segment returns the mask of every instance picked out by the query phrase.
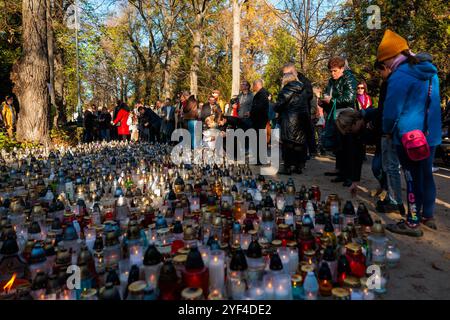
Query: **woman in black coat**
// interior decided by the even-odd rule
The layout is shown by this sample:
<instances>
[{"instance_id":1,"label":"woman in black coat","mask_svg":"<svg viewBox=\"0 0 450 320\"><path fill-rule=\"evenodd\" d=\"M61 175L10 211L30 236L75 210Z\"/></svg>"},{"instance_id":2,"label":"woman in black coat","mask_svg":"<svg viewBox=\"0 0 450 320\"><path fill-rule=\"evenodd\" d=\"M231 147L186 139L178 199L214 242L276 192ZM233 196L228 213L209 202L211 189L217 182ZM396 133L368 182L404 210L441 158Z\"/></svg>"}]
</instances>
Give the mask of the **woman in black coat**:
<instances>
[{"instance_id":1,"label":"woman in black coat","mask_svg":"<svg viewBox=\"0 0 450 320\"><path fill-rule=\"evenodd\" d=\"M312 96L312 90L310 90L311 85L307 79L300 81L293 73L285 73L282 80L283 87L278 95L277 102L274 107L274 111L279 114L281 133L280 137L281 141L284 166L284 171L280 172L282 174L291 174L294 168L295 173L301 174L306 160L306 143L307 131L309 127L310 115L310 103Z\"/></svg>"}]
</instances>

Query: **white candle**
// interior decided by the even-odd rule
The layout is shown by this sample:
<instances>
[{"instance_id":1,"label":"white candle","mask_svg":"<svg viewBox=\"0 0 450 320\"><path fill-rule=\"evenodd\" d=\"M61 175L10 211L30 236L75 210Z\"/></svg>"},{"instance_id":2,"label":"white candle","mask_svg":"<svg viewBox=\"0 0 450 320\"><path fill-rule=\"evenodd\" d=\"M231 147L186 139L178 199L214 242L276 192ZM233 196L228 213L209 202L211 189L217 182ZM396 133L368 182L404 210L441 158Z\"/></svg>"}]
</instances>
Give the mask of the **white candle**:
<instances>
[{"instance_id":1,"label":"white candle","mask_svg":"<svg viewBox=\"0 0 450 320\"><path fill-rule=\"evenodd\" d=\"M127 285L128 287L128 279L129 275L128 271L125 272L120 274L119 278L120 280L120 294L123 300L126 291Z\"/></svg>"},{"instance_id":2,"label":"white candle","mask_svg":"<svg viewBox=\"0 0 450 320\"><path fill-rule=\"evenodd\" d=\"M373 292L367 289L365 289L363 293L363 300L374 300L375 298L375 296Z\"/></svg>"},{"instance_id":3,"label":"white candle","mask_svg":"<svg viewBox=\"0 0 450 320\"><path fill-rule=\"evenodd\" d=\"M289 267L289 272L291 275L296 273L297 271L299 260L298 252L297 248L290 248L289 251L289 262L290 260Z\"/></svg>"},{"instance_id":4,"label":"white candle","mask_svg":"<svg viewBox=\"0 0 450 320\"><path fill-rule=\"evenodd\" d=\"M285 224L289 225L293 225L294 224L293 213L291 212L289 212L285 214Z\"/></svg>"},{"instance_id":5,"label":"white candle","mask_svg":"<svg viewBox=\"0 0 450 320\"><path fill-rule=\"evenodd\" d=\"M210 257L209 259L210 254L210 250L208 246L202 246L198 248L201 255L205 266L207 266L209 265Z\"/></svg>"},{"instance_id":6,"label":"white candle","mask_svg":"<svg viewBox=\"0 0 450 320\"><path fill-rule=\"evenodd\" d=\"M287 274L289 274L291 266L290 265L290 253L287 248L279 248L278 251L278 253L282 262L283 268L283 272Z\"/></svg>"},{"instance_id":7,"label":"white candle","mask_svg":"<svg viewBox=\"0 0 450 320\"><path fill-rule=\"evenodd\" d=\"M96 232L94 228L86 228L84 231L85 237L85 241L87 246L91 252L93 251L93 247L95 242L96 236Z\"/></svg>"},{"instance_id":8,"label":"white candle","mask_svg":"<svg viewBox=\"0 0 450 320\"><path fill-rule=\"evenodd\" d=\"M284 274L281 274L274 276L273 280L274 290L274 295L276 300L289 300L292 298L291 289L291 279L289 275Z\"/></svg>"},{"instance_id":9,"label":"white candle","mask_svg":"<svg viewBox=\"0 0 450 320\"><path fill-rule=\"evenodd\" d=\"M209 277L210 287L211 291L216 290L223 293L224 285L225 274L224 263L224 251L220 250L213 250L210 254L211 257L209 261Z\"/></svg>"},{"instance_id":10,"label":"white candle","mask_svg":"<svg viewBox=\"0 0 450 320\"><path fill-rule=\"evenodd\" d=\"M143 262L143 256L142 247L138 245L137 245L130 247L130 263L131 267L133 265L141 266Z\"/></svg>"},{"instance_id":11,"label":"white candle","mask_svg":"<svg viewBox=\"0 0 450 320\"><path fill-rule=\"evenodd\" d=\"M231 296L233 300L239 300L243 299L245 291L245 282L241 280L240 276L236 274L235 276L233 271L229 277L230 286Z\"/></svg>"},{"instance_id":12,"label":"white candle","mask_svg":"<svg viewBox=\"0 0 450 320\"><path fill-rule=\"evenodd\" d=\"M273 280L271 276L266 274L264 277L264 283L265 299L268 300L273 300L274 298L274 293Z\"/></svg>"},{"instance_id":13,"label":"white candle","mask_svg":"<svg viewBox=\"0 0 450 320\"><path fill-rule=\"evenodd\" d=\"M248 294L250 299L253 300L264 300L265 296L265 291L263 287L261 286L250 287Z\"/></svg>"},{"instance_id":14,"label":"white candle","mask_svg":"<svg viewBox=\"0 0 450 320\"><path fill-rule=\"evenodd\" d=\"M241 234L240 239L241 248L244 250L247 250L251 241L251 235L246 233L242 233L244 234Z\"/></svg>"},{"instance_id":15,"label":"white candle","mask_svg":"<svg viewBox=\"0 0 450 320\"><path fill-rule=\"evenodd\" d=\"M359 290L350 289L351 294L350 298L352 299L350 300L363 300L363 292L362 292Z\"/></svg>"}]
</instances>

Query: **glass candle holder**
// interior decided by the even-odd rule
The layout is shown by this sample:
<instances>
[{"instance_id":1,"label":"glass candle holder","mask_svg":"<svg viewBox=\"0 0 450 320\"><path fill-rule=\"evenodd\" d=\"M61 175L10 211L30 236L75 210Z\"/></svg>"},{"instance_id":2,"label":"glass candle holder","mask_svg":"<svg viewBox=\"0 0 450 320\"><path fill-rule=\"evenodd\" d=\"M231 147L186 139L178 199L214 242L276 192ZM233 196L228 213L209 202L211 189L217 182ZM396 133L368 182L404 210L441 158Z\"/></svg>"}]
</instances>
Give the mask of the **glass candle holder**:
<instances>
[{"instance_id":1,"label":"glass candle holder","mask_svg":"<svg viewBox=\"0 0 450 320\"><path fill-rule=\"evenodd\" d=\"M386 260L388 267L393 268L394 268L399 264L400 258L400 250L395 245L391 244L390 243L387 247L386 254Z\"/></svg>"},{"instance_id":2,"label":"glass candle holder","mask_svg":"<svg viewBox=\"0 0 450 320\"><path fill-rule=\"evenodd\" d=\"M302 284L302 279L301 275L297 274L295 274L291 276L292 296L294 301L295 300L303 300L304 298L304 292Z\"/></svg>"},{"instance_id":3,"label":"glass candle holder","mask_svg":"<svg viewBox=\"0 0 450 320\"><path fill-rule=\"evenodd\" d=\"M251 234L247 233L241 233L240 238L240 243L242 250L247 250L249 246L251 241L252 241L252 237Z\"/></svg>"},{"instance_id":4,"label":"glass candle holder","mask_svg":"<svg viewBox=\"0 0 450 320\"><path fill-rule=\"evenodd\" d=\"M241 300L245 297L244 296L246 290L246 286L245 279L243 272L239 271L230 271L227 278L228 286L229 297L234 300Z\"/></svg>"},{"instance_id":5,"label":"glass candle holder","mask_svg":"<svg viewBox=\"0 0 450 320\"><path fill-rule=\"evenodd\" d=\"M209 284L210 292L213 292L215 290L222 293L224 292L225 270L225 252L221 250L213 250L210 252L209 267Z\"/></svg>"},{"instance_id":6,"label":"glass candle holder","mask_svg":"<svg viewBox=\"0 0 450 320\"><path fill-rule=\"evenodd\" d=\"M269 273L263 276L263 281L265 296L265 300L273 300L274 298L274 288L273 275Z\"/></svg>"},{"instance_id":7,"label":"glass candle holder","mask_svg":"<svg viewBox=\"0 0 450 320\"><path fill-rule=\"evenodd\" d=\"M310 271L307 274L305 279L303 285L305 296L305 300L317 300L317 296L319 291L319 284L315 275L314 272Z\"/></svg>"},{"instance_id":8,"label":"glass candle holder","mask_svg":"<svg viewBox=\"0 0 450 320\"><path fill-rule=\"evenodd\" d=\"M143 262L143 247L137 244L136 245L130 246L129 249L129 258L130 266L135 265L139 266L138 267L142 266Z\"/></svg>"},{"instance_id":9,"label":"glass candle holder","mask_svg":"<svg viewBox=\"0 0 450 320\"><path fill-rule=\"evenodd\" d=\"M290 275L286 274L277 274L273 276L274 290L274 299L277 300L292 300L292 296L291 279Z\"/></svg>"}]
</instances>

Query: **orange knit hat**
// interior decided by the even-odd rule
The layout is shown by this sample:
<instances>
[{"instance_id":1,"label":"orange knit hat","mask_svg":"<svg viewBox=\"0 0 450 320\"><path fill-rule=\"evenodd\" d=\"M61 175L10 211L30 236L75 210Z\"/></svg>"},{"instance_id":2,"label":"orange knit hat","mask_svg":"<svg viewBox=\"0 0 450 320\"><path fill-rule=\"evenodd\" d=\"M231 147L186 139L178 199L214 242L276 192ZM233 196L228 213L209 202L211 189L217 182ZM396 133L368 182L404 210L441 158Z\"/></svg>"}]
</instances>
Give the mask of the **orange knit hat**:
<instances>
[{"instance_id":1,"label":"orange knit hat","mask_svg":"<svg viewBox=\"0 0 450 320\"><path fill-rule=\"evenodd\" d=\"M386 30L377 51L377 60L381 62L396 56L403 51L409 49L407 41L402 37L389 29Z\"/></svg>"}]
</instances>

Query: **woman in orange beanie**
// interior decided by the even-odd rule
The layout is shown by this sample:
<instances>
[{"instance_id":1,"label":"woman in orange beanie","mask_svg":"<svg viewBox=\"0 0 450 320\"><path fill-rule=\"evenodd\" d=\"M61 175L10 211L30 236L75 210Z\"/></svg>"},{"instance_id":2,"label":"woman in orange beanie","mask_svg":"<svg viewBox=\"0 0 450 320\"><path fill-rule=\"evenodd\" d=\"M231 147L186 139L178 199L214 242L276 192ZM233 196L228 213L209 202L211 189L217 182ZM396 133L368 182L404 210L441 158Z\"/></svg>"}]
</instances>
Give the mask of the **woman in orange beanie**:
<instances>
[{"instance_id":1,"label":"woman in orange beanie","mask_svg":"<svg viewBox=\"0 0 450 320\"><path fill-rule=\"evenodd\" d=\"M406 221L402 220L396 224L387 225L387 229L395 233L418 237L422 236L421 224L433 229L437 229L433 218L436 195L436 189L432 172L432 166L436 148L441 142L439 81L436 68L431 62L431 56L424 54L415 55L410 51L406 40L391 30L386 31L377 51L377 59L393 71L388 80L386 98L384 104L382 128L384 136L389 139L397 151L401 165L404 170L407 184L408 213ZM416 133L422 146L420 154L414 153L407 141L413 137L412 132Z\"/></svg>"}]
</instances>

